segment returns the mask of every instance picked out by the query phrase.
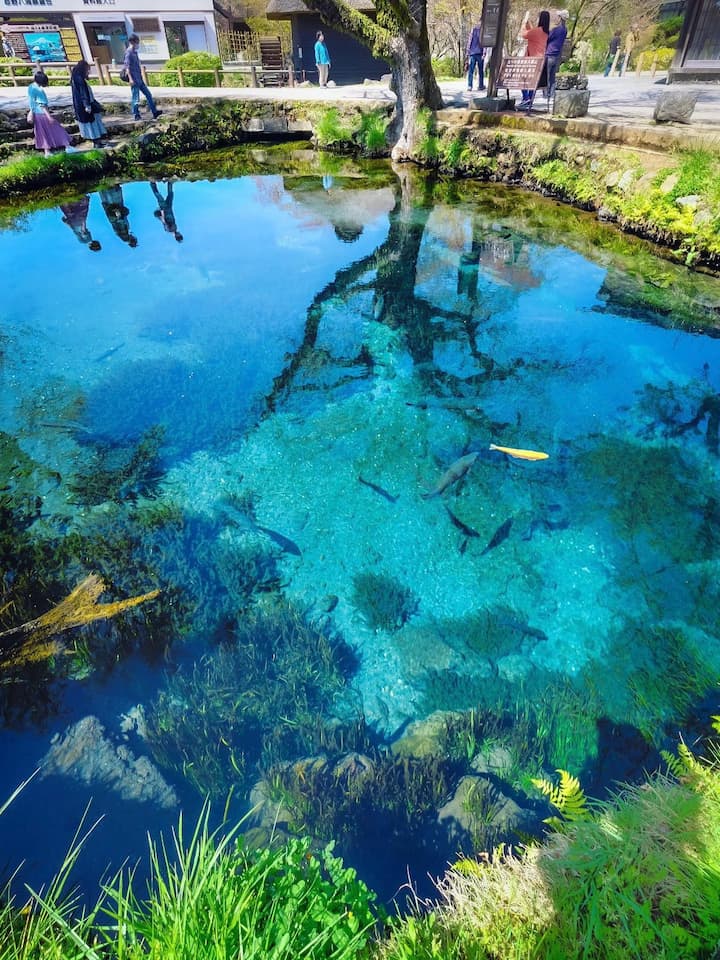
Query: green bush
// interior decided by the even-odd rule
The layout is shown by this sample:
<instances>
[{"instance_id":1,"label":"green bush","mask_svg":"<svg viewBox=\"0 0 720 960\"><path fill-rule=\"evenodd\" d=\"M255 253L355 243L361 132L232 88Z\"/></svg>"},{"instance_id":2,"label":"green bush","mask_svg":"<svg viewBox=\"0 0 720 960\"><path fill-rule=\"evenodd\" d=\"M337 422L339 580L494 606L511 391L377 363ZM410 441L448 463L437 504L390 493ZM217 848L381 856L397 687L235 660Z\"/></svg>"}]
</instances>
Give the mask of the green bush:
<instances>
[{"instance_id":1,"label":"green bush","mask_svg":"<svg viewBox=\"0 0 720 960\"><path fill-rule=\"evenodd\" d=\"M27 61L22 60L16 57L0 57L0 86L12 86L13 84L8 71L4 65L13 64L16 77L32 77L33 71L32 65L28 65Z\"/></svg>"},{"instance_id":2,"label":"green bush","mask_svg":"<svg viewBox=\"0 0 720 960\"><path fill-rule=\"evenodd\" d=\"M172 58L165 65L168 72L159 73L152 75L153 82L162 86L180 86L177 71L179 67L183 71L184 85L191 87L212 87L216 85L214 73L201 73L192 71L213 71L218 69L222 83L222 62L219 56L202 51L191 51Z\"/></svg>"},{"instance_id":3,"label":"green bush","mask_svg":"<svg viewBox=\"0 0 720 960\"><path fill-rule=\"evenodd\" d=\"M659 47L644 51L644 61L643 65L644 69L649 69L655 61L657 69L665 70L669 67L675 55L675 49L670 47Z\"/></svg>"}]
</instances>

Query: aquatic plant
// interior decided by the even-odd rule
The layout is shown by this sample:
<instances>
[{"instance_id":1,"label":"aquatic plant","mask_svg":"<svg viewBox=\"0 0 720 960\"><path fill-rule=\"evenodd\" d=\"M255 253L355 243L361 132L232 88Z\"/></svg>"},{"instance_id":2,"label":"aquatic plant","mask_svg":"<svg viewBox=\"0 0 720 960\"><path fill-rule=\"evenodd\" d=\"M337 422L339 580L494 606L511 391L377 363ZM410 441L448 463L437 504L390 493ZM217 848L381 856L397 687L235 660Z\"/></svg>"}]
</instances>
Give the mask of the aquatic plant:
<instances>
[{"instance_id":1,"label":"aquatic plant","mask_svg":"<svg viewBox=\"0 0 720 960\"><path fill-rule=\"evenodd\" d=\"M412 590L390 575L381 573L363 572L354 576L353 602L372 629L397 630L415 614L418 608L419 602Z\"/></svg>"},{"instance_id":2,"label":"aquatic plant","mask_svg":"<svg viewBox=\"0 0 720 960\"><path fill-rule=\"evenodd\" d=\"M560 778L558 785L545 778L533 778L531 782L538 789L561 814L562 820L556 816L548 817L544 822L561 832L565 823L588 819L591 815L585 795L578 779L565 770L557 769Z\"/></svg>"},{"instance_id":3,"label":"aquatic plant","mask_svg":"<svg viewBox=\"0 0 720 960\"><path fill-rule=\"evenodd\" d=\"M331 145L335 147L342 143L348 144L351 136L351 132L342 121L339 110L335 107L331 107L326 109L319 119L316 125L315 133L319 147L327 147Z\"/></svg>"},{"instance_id":4,"label":"aquatic plant","mask_svg":"<svg viewBox=\"0 0 720 960\"><path fill-rule=\"evenodd\" d=\"M154 426L145 431L139 440L129 448L106 444L99 444L95 447L90 461L84 469L79 469L68 485L77 502L88 505L96 505L111 500L119 501L150 495L161 478L160 452L165 430L160 426Z\"/></svg>"},{"instance_id":5,"label":"aquatic plant","mask_svg":"<svg viewBox=\"0 0 720 960\"><path fill-rule=\"evenodd\" d=\"M368 756L349 754L331 759L310 760L275 766L267 775L290 817L290 826L322 839L340 838L348 849L374 842L380 837L399 845L419 841L433 831L438 808L448 799L458 775L458 766L448 759L433 756L420 758L397 757L373 748Z\"/></svg>"},{"instance_id":6,"label":"aquatic plant","mask_svg":"<svg viewBox=\"0 0 720 960\"><path fill-rule=\"evenodd\" d=\"M200 792L223 797L231 787L247 790L262 768L309 753L320 747L324 738L324 717L328 715L354 669L354 656L342 641L310 622L302 612L279 601L246 613L235 629L233 638L222 643L190 671L179 670L171 679L148 714L148 738L156 758L167 767L183 773Z\"/></svg>"}]
</instances>

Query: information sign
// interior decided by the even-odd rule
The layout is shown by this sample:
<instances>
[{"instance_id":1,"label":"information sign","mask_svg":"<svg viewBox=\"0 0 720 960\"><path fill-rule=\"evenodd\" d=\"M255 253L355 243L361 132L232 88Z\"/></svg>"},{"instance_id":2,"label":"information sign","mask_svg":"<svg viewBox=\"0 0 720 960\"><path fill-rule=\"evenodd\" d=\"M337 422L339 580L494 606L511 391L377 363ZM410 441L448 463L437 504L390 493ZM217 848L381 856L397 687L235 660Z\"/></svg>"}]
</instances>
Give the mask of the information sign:
<instances>
[{"instance_id":1,"label":"information sign","mask_svg":"<svg viewBox=\"0 0 720 960\"><path fill-rule=\"evenodd\" d=\"M485 48L493 48L497 46L500 19L501 5L501 0L484 0L482 16L481 45Z\"/></svg>"},{"instance_id":2,"label":"information sign","mask_svg":"<svg viewBox=\"0 0 720 960\"><path fill-rule=\"evenodd\" d=\"M545 57L510 57L503 59L498 79L498 87L507 89L536 90L541 76Z\"/></svg>"}]
</instances>

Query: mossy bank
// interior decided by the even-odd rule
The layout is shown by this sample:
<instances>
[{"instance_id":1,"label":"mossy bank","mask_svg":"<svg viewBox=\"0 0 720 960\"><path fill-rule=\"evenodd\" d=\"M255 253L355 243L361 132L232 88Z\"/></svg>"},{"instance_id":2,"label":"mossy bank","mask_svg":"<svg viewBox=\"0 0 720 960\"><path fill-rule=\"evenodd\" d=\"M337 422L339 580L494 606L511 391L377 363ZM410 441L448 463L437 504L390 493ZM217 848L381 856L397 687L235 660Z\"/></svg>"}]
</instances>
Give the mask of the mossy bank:
<instances>
[{"instance_id":1,"label":"mossy bank","mask_svg":"<svg viewBox=\"0 0 720 960\"><path fill-rule=\"evenodd\" d=\"M659 154L521 129L479 112L443 111L438 115L425 114L426 133L417 156L418 163L437 169L443 175L519 185L596 213L598 218L658 244L670 257L695 268L720 270L720 155L708 148ZM0 165L0 201L27 200L28 193L52 190L67 184L87 184L105 177L137 177L145 164L181 158L191 153L262 140L308 140L333 151L377 157L387 154L383 134L389 118L389 106L373 107L362 101L330 107L324 103L255 101L208 101L192 105L148 130L133 132L112 150L53 156L24 155Z\"/></svg>"}]
</instances>

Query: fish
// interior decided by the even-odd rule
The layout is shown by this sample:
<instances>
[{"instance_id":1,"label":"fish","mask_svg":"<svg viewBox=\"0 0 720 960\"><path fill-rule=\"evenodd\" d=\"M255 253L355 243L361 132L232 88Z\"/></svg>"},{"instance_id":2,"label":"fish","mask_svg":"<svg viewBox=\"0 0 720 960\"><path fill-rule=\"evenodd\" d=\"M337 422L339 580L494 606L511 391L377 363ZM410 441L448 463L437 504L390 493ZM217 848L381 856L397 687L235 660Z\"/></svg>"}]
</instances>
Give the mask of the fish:
<instances>
[{"instance_id":1,"label":"fish","mask_svg":"<svg viewBox=\"0 0 720 960\"><path fill-rule=\"evenodd\" d=\"M512 517L504 521L498 528L489 542L480 555L483 556L485 555L501 543L508 537L513 523Z\"/></svg>"},{"instance_id":2,"label":"fish","mask_svg":"<svg viewBox=\"0 0 720 960\"><path fill-rule=\"evenodd\" d=\"M103 361L109 358L113 355L123 347L125 346L125 343L123 342L103 352L100 356L96 357L94 362L98 363Z\"/></svg>"},{"instance_id":3,"label":"fish","mask_svg":"<svg viewBox=\"0 0 720 960\"><path fill-rule=\"evenodd\" d=\"M549 458L549 454L537 451L500 446L490 443L489 449L504 453L514 458L532 461L544 460Z\"/></svg>"},{"instance_id":4,"label":"fish","mask_svg":"<svg viewBox=\"0 0 720 960\"><path fill-rule=\"evenodd\" d=\"M258 523L250 516L230 503L224 502L220 504L222 511L231 523L244 529L257 531L265 535L279 546L283 551L296 556L302 556L301 550L295 542L281 533Z\"/></svg>"},{"instance_id":5,"label":"fish","mask_svg":"<svg viewBox=\"0 0 720 960\"><path fill-rule=\"evenodd\" d=\"M391 494L382 487L372 482L365 479L359 474L357 478L361 484L366 486L387 500L391 503L396 503L398 498L398 497Z\"/></svg>"},{"instance_id":6,"label":"fish","mask_svg":"<svg viewBox=\"0 0 720 960\"><path fill-rule=\"evenodd\" d=\"M440 495L451 485L466 475L479 456L479 452L472 452L460 458L452 464L446 472L440 479L434 489L421 495L423 499L429 499Z\"/></svg>"},{"instance_id":7,"label":"fish","mask_svg":"<svg viewBox=\"0 0 720 960\"><path fill-rule=\"evenodd\" d=\"M476 538L480 536L479 532L466 524L458 517L445 505L445 508L454 526L462 532L465 538Z\"/></svg>"}]
</instances>

